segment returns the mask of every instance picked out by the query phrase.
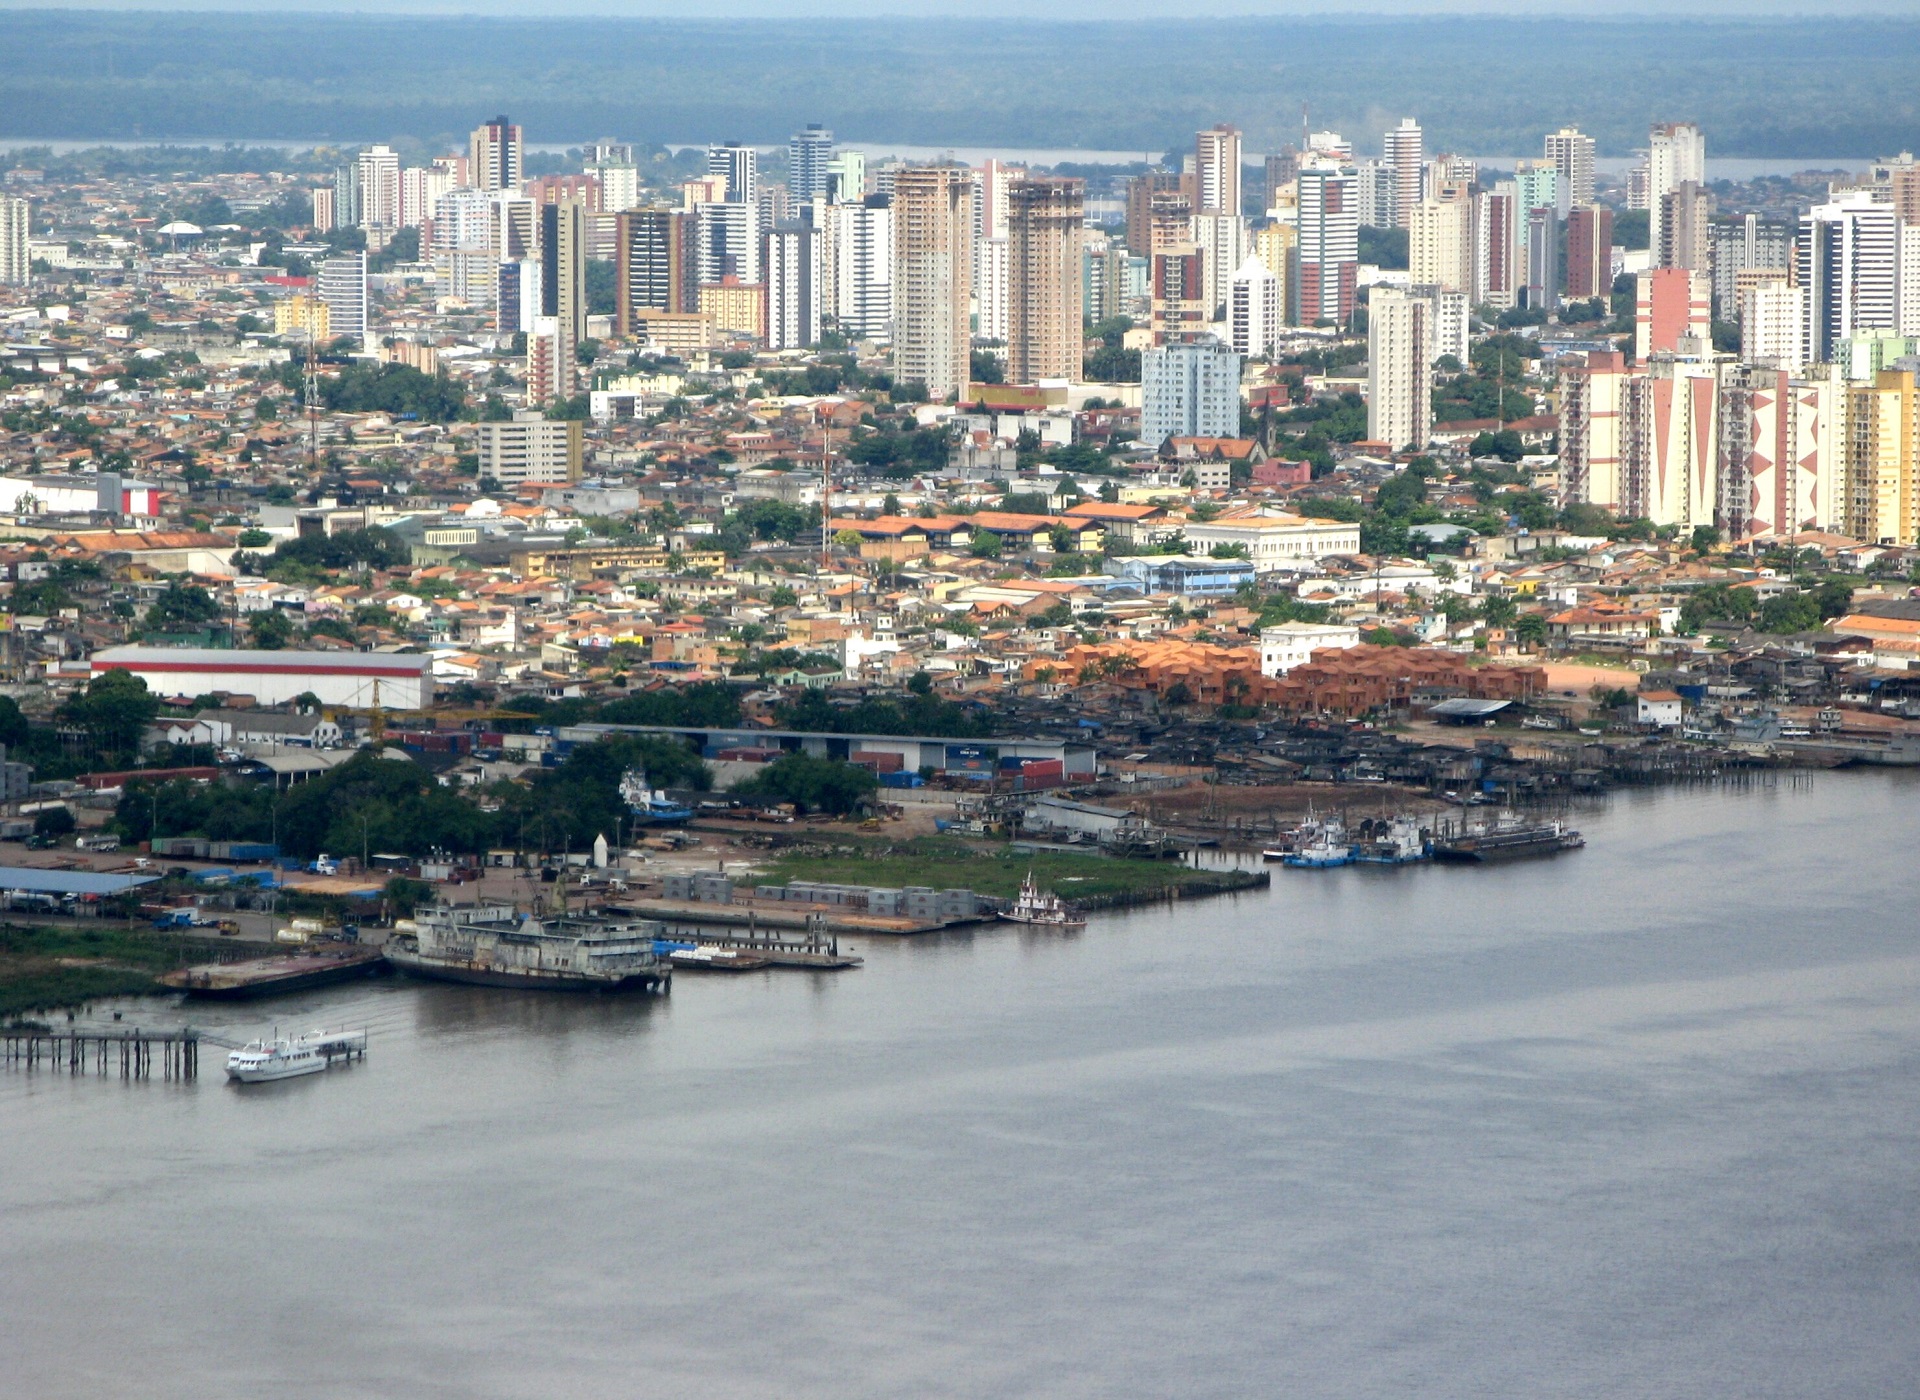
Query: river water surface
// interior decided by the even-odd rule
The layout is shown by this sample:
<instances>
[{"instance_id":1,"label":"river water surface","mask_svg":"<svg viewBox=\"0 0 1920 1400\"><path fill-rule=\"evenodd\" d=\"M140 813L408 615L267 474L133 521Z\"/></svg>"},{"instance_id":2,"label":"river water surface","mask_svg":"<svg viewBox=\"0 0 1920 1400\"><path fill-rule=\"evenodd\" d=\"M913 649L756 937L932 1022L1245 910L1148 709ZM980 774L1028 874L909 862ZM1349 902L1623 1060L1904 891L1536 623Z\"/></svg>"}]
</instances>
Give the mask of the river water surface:
<instances>
[{"instance_id":1,"label":"river water surface","mask_svg":"<svg viewBox=\"0 0 1920 1400\"><path fill-rule=\"evenodd\" d=\"M194 1017L228 1030L368 1024L366 1063L278 1086L227 1086L212 1052L196 1085L0 1073L0 1395L28 1397L795 1397L1896 1397L1920 1391L1920 780L1870 773L1754 791L1627 794L1580 816L1585 852L1493 869L1277 871L1271 892L1096 917L1078 936L1000 929L862 946L854 973L679 977L671 999L569 998L386 981ZM125 1003L142 1024L178 1023L166 1003Z\"/></svg>"}]
</instances>

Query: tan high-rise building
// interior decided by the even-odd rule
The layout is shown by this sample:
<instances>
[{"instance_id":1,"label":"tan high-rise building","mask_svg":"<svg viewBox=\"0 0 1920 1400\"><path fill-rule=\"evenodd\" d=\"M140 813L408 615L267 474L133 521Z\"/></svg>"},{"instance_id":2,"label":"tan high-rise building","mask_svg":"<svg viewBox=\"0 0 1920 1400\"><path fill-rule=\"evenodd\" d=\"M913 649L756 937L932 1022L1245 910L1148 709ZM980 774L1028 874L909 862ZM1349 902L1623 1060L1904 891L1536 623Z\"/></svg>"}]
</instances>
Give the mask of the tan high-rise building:
<instances>
[{"instance_id":1,"label":"tan high-rise building","mask_svg":"<svg viewBox=\"0 0 1920 1400\"><path fill-rule=\"evenodd\" d=\"M1544 157L1559 173L1561 183L1569 192L1569 204L1576 208L1592 205L1594 199L1595 179L1595 141L1571 126L1545 136Z\"/></svg>"},{"instance_id":2,"label":"tan high-rise building","mask_svg":"<svg viewBox=\"0 0 1920 1400\"><path fill-rule=\"evenodd\" d=\"M1080 379L1084 335L1082 248L1084 236L1084 181L1074 178L1029 176L1008 189L1008 377L1014 383L1033 383L1042 379Z\"/></svg>"},{"instance_id":3,"label":"tan high-rise building","mask_svg":"<svg viewBox=\"0 0 1920 1400\"><path fill-rule=\"evenodd\" d=\"M1387 130L1383 139L1383 163L1392 171L1393 193L1392 227L1409 228L1415 207L1422 199L1425 168L1424 142L1422 130L1414 118L1403 118L1398 127Z\"/></svg>"},{"instance_id":4,"label":"tan high-rise building","mask_svg":"<svg viewBox=\"0 0 1920 1400\"><path fill-rule=\"evenodd\" d=\"M894 175L893 204L895 243L893 360L895 376L902 383L921 383L933 399L949 399L963 390L970 378L970 307L975 188L971 169L956 165L905 167Z\"/></svg>"},{"instance_id":5,"label":"tan high-rise building","mask_svg":"<svg viewBox=\"0 0 1920 1400\"><path fill-rule=\"evenodd\" d=\"M1223 214L1237 216L1242 213L1242 134L1232 126L1223 123L1196 134L1196 143L1194 212L1202 214Z\"/></svg>"},{"instance_id":6,"label":"tan high-rise building","mask_svg":"<svg viewBox=\"0 0 1920 1400\"><path fill-rule=\"evenodd\" d=\"M523 138L521 128L509 122L505 116L499 116L475 129L470 137L467 173L471 186L485 192L519 192L523 177Z\"/></svg>"},{"instance_id":7,"label":"tan high-rise building","mask_svg":"<svg viewBox=\"0 0 1920 1400\"><path fill-rule=\"evenodd\" d=\"M1474 203L1468 188L1447 183L1439 193L1441 197L1421 201L1412 212L1409 236L1409 276L1411 284L1437 285L1452 291L1467 292L1472 290L1476 248L1473 225Z\"/></svg>"},{"instance_id":8,"label":"tan high-rise building","mask_svg":"<svg viewBox=\"0 0 1920 1400\"><path fill-rule=\"evenodd\" d=\"M1192 242L1193 203L1187 194L1176 191L1156 193L1151 200L1146 243L1134 252L1147 256L1184 246Z\"/></svg>"},{"instance_id":9,"label":"tan high-rise building","mask_svg":"<svg viewBox=\"0 0 1920 1400\"><path fill-rule=\"evenodd\" d=\"M1847 390L1846 452L1847 533L1866 542L1910 545L1920 539L1920 381L1911 371L1881 370L1871 386L1858 386Z\"/></svg>"},{"instance_id":10,"label":"tan high-rise building","mask_svg":"<svg viewBox=\"0 0 1920 1400\"><path fill-rule=\"evenodd\" d=\"M1292 276L1292 264L1296 255L1298 231L1292 224L1272 223L1259 230L1254 236L1253 244L1254 252L1278 280L1279 316L1283 325L1294 320L1287 298Z\"/></svg>"},{"instance_id":11,"label":"tan high-rise building","mask_svg":"<svg viewBox=\"0 0 1920 1400\"><path fill-rule=\"evenodd\" d=\"M1710 220L1712 201L1706 190L1697 182L1685 181L1661 198L1660 234L1658 243L1653 245L1657 266L1681 268L1704 273L1710 271Z\"/></svg>"},{"instance_id":12,"label":"tan high-rise building","mask_svg":"<svg viewBox=\"0 0 1920 1400\"><path fill-rule=\"evenodd\" d=\"M1130 178L1127 184L1126 205L1126 244L1130 252L1139 256L1148 256L1152 250L1153 204L1156 196L1166 194L1179 195L1180 179L1177 174L1155 171Z\"/></svg>"},{"instance_id":13,"label":"tan high-rise building","mask_svg":"<svg viewBox=\"0 0 1920 1400\"><path fill-rule=\"evenodd\" d=\"M1393 288L1376 287L1369 304L1368 333L1368 436L1386 444L1395 452L1407 447L1423 450L1431 437L1432 343L1429 302Z\"/></svg>"}]
</instances>

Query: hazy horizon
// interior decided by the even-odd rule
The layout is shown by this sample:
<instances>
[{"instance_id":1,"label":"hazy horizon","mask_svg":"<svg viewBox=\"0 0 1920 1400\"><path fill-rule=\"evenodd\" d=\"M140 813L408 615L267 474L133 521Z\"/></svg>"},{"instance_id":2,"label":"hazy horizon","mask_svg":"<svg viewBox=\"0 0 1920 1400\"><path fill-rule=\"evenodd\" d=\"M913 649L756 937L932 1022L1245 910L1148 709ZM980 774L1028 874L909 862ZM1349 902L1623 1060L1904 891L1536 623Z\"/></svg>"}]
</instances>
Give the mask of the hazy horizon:
<instances>
[{"instance_id":1,"label":"hazy horizon","mask_svg":"<svg viewBox=\"0 0 1920 1400\"><path fill-rule=\"evenodd\" d=\"M0 0L0 11L49 11L310 14L478 17L563 21L569 18L712 19L892 18L899 19L968 18L1024 19L1034 24L1164 21L1170 18L1163 0L1055 0L1045 15L1036 16L1026 0L698 0L582 0L555 14L514 0L231 0ZM1804 0L1695 0L1684 16L1649 4L1626 8L1605 0L1561 0L1550 13L1542 13L1537 0L1252 0L1195 0L1180 11L1188 17L1268 19L1280 17L1386 20L1402 17L1494 17L1636 22L1816 18L1835 16L1908 16L1914 13L1913 0L1843 0L1817 5Z\"/></svg>"}]
</instances>

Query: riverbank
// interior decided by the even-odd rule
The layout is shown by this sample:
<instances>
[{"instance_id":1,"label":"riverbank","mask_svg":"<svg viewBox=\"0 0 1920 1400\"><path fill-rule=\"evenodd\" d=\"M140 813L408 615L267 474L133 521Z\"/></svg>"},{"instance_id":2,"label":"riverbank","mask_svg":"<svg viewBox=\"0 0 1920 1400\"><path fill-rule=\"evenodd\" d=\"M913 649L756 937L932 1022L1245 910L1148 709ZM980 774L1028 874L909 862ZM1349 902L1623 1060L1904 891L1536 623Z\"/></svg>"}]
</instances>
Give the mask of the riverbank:
<instances>
[{"instance_id":1,"label":"riverbank","mask_svg":"<svg viewBox=\"0 0 1920 1400\"><path fill-rule=\"evenodd\" d=\"M236 943L215 944L199 938L180 938L142 928L102 922L65 925L0 925L0 1023L30 1013L64 1009L106 997L165 992L157 976L193 961L235 952Z\"/></svg>"},{"instance_id":2,"label":"riverbank","mask_svg":"<svg viewBox=\"0 0 1920 1400\"><path fill-rule=\"evenodd\" d=\"M780 852L754 881L758 884L784 884L796 880L888 887L966 888L983 895L1010 900L1030 873L1038 885L1083 908L1100 908L1227 893L1265 883L1260 871L1201 870L1166 861L1124 859L1049 852L1018 852L1002 847L983 848L948 839L924 838L907 842L835 843L830 846L796 848Z\"/></svg>"}]
</instances>

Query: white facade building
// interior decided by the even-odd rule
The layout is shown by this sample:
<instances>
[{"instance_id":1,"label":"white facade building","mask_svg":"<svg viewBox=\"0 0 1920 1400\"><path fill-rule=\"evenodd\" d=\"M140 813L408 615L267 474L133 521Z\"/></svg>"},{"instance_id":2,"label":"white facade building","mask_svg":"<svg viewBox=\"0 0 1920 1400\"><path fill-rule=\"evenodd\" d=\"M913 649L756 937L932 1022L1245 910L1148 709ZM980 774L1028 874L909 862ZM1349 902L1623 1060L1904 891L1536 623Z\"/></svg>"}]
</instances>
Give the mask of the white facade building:
<instances>
[{"instance_id":1,"label":"white facade building","mask_svg":"<svg viewBox=\"0 0 1920 1400\"><path fill-rule=\"evenodd\" d=\"M816 346L821 339L823 282L821 262L822 239L811 225L793 224L771 230L766 236L764 259L767 293L767 348L774 351Z\"/></svg>"},{"instance_id":2,"label":"white facade building","mask_svg":"<svg viewBox=\"0 0 1920 1400\"><path fill-rule=\"evenodd\" d=\"M1352 625L1294 622L1260 629L1261 673L1268 677L1283 676L1295 667L1310 662L1314 651L1326 649L1347 649L1360 645L1359 627Z\"/></svg>"},{"instance_id":3,"label":"white facade building","mask_svg":"<svg viewBox=\"0 0 1920 1400\"><path fill-rule=\"evenodd\" d=\"M1748 288L1740 310L1741 358L1749 364L1770 363L1793 374L1798 374L1805 362L1802 355L1806 305L1805 290L1782 280Z\"/></svg>"},{"instance_id":4,"label":"white facade building","mask_svg":"<svg viewBox=\"0 0 1920 1400\"><path fill-rule=\"evenodd\" d=\"M1257 573L1312 571L1323 557L1359 553L1359 523L1322 520L1286 514L1248 513L1223 516L1211 522L1189 522L1184 531L1191 553L1208 554L1215 545L1244 545Z\"/></svg>"},{"instance_id":5,"label":"white facade building","mask_svg":"<svg viewBox=\"0 0 1920 1400\"><path fill-rule=\"evenodd\" d=\"M565 484L581 480L584 434L583 425L576 421L549 420L537 412L517 411L510 422L484 422L475 426L479 477L496 480L504 489L527 483Z\"/></svg>"},{"instance_id":6,"label":"white facade building","mask_svg":"<svg viewBox=\"0 0 1920 1400\"><path fill-rule=\"evenodd\" d=\"M1897 210L1861 191L1814 207L1802 218L1796 250L1799 286L1807 293L1801 355L1807 363L1830 361L1837 343L1864 331L1895 329L1898 320L1901 228Z\"/></svg>"},{"instance_id":7,"label":"white facade building","mask_svg":"<svg viewBox=\"0 0 1920 1400\"><path fill-rule=\"evenodd\" d=\"M1684 181L1704 186L1706 182L1704 134L1692 123L1658 124L1651 129L1647 164L1648 176L1649 247L1657 257L1662 245L1662 197L1673 193Z\"/></svg>"},{"instance_id":8,"label":"white facade building","mask_svg":"<svg viewBox=\"0 0 1920 1400\"><path fill-rule=\"evenodd\" d=\"M1150 346L1142 351L1142 442L1157 450L1170 436L1237 437L1240 429L1240 357L1231 347L1214 339Z\"/></svg>"},{"instance_id":9,"label":"white facade building","mask_svg":"<svg viewBox=\"0 0 1920 1400\"><path fill-rule=\"evenodd\" d=\"M432 702L431 658L424 655L284 650L269 651L123 646L96 651L91 658L91 673L96 677L111 671L125 671L143 678L150 692L160 696L196 696L218 693L251 696L260 707L284 704L310 692L326 706L412 710L427 708Z\"/></svg>"},{"instance_id":10,"label":"white facade building","mask_svg":"<svg viewBox=\"0 0 1920 1400\"><path fill-rule=\"evenodd\" d=\"M361 228L391 230L401 227L401 174L398 154L385 145L376 145L361 152L357 161L357 176L359 188L359 224Z\"/></svg>"},{"instance_id":11,"label":"white facade building","mask_svg":"<svg viewBox=\"0 0 1920 1400\"><path fill-rule=\"evenodd\" d=\"M318 270L317 297L328 306L330 333L336 337L357 337L365 345L369 329L366 254L358 251L331 257L322 261Z\"/></svg>"},{"instance_id":12,"label":"white facade building","mask_svg":"<svg viewBox=\"0 0 1920 1400\"><path fill-rule=\"evenodd\" d=\"M30 204L24 199L0 195L0 285L23 286L29 282L31 273L31 258L29 247Z\"/></svg>"},{"instance_id":13,"label":"white facade building","mask_svg":"<svg viewBox=\"0 0 1920 1400\"><path fill-rule=\"evenodd\" d=\"M840 331L851 339L882 341L890 339L893 314L893 211L886 206L861 204L830 205L828 223L832 233L831 263L832 287L828 303Z\"/></svg>"},{"instance_id":14,"label":"white facade building","mask_svg":"<svg viewBox=\"0 0 1920 1400\"><path fill-rule=\"evenodd\" d=\"M1280 281L1259 257L1249 254L1232 278L1229 291L1228 324L1232 349L1243 358L1264 357L1270 354L1281 332Z\"/></svg>"}]
</instances>

